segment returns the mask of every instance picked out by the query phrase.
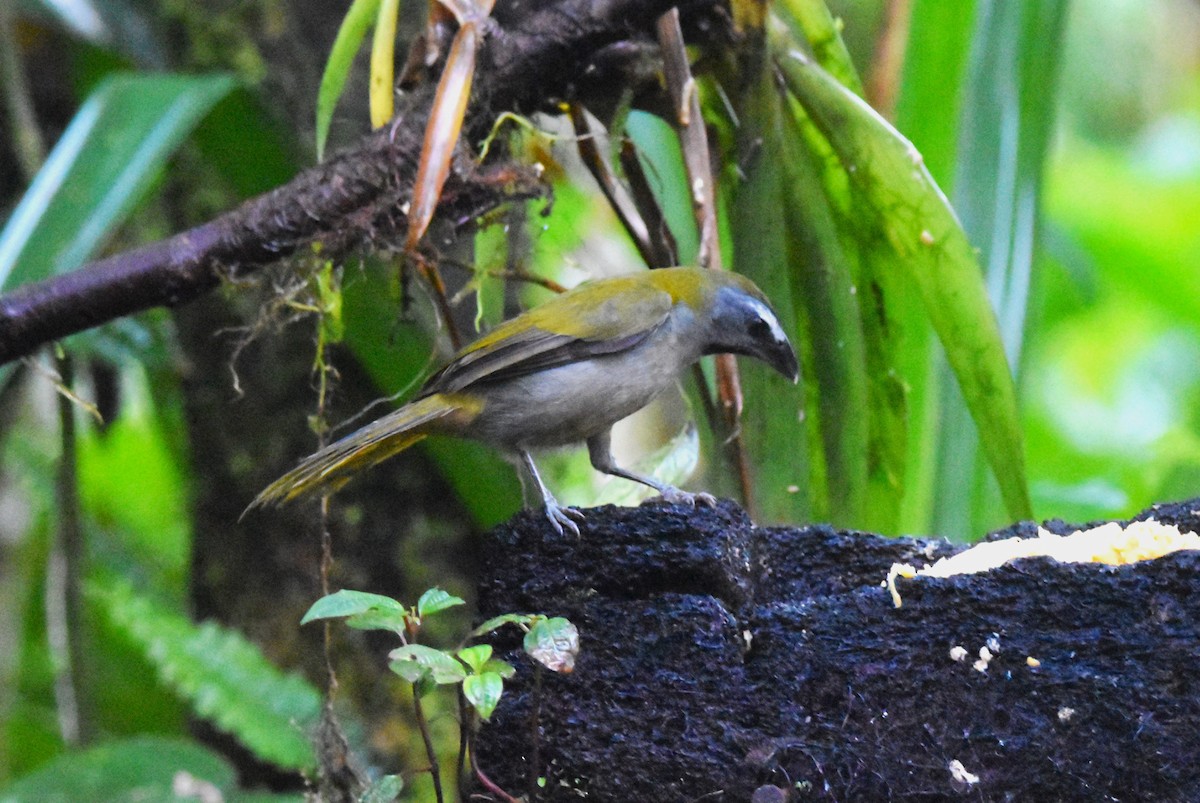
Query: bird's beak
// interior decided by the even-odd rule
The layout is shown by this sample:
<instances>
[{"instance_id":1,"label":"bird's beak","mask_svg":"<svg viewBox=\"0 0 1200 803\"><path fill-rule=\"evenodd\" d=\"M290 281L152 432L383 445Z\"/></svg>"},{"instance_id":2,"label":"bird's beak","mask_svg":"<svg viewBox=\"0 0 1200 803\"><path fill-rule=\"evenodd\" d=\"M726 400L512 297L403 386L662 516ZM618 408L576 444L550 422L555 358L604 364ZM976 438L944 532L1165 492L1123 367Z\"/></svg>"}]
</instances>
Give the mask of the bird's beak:
<instances>
[{"instance_id":1,"label":"bird's beak","mask_svg":"<svg viewBox=\"0 0 1200 803\"><path fill-rule=\"evenodd\" d=\"M785 338L771 344L763 356L764 361L781 374L791 380L794 384L798 382L799 376L799 368L797 356L790 342Z\"/></svg>"}]
</instances>

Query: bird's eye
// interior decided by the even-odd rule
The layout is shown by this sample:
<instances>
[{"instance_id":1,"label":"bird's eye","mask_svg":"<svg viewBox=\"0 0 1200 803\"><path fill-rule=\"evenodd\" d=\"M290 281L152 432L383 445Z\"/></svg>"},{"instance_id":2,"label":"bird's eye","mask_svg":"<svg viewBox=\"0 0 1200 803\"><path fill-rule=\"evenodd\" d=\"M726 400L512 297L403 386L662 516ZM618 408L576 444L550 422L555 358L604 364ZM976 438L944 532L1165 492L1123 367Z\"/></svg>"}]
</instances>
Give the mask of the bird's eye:
<instances>
[{"instance_id":1,"label":"bird's eye","mask_svg":"<svg viewBox=\"0 0 1200 803\"><path fill-rule=\"evenodd\" d=\"M750 320L748 324L748 332L754 339L763 339L769 337L771 333L771 328L769 324L760 317L755 317Z\"/></svg>"}]
</instances>

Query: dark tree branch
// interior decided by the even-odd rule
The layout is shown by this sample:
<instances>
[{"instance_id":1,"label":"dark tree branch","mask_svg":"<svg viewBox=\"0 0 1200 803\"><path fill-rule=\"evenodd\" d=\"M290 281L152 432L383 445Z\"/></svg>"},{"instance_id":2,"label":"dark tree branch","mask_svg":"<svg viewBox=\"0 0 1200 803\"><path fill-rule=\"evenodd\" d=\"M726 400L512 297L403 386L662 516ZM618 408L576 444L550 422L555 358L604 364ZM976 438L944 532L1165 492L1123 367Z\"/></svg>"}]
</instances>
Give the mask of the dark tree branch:
<instances>
[{"instance_id":1,"label":"dark tree branch","mask_svg":"<svg viewBox=\"0 0 1200 803\"><path fill-rule=\"evenodd\" d=\"M40 345L143 309L183 304L212 290L226 276L246 274L320 241L323 255L339 256L359 247L392 247L407 223L401 207L410 194L432 96L432 86L416 92L391 124L369 135L356 147L300 174L290 183L251 200L216 219L168 239L86 265L74 272L26 286L0 297L0 364L30 353ZM499 3L494 15L498 25L480 54L472 112L465 131L474 139L487 130L496 110L552 110L554 101L575 95L586 84L590 57L600 48L651 31L656 17L674 4L666 0L562 0L552 3ZM450 176L438 212L453 222L468 220L514 196L526 197L538 191L531 173L509 170L498 176ZM712 7L712 0L677 3L684 12Z\"/></svg>"}]
</instances>

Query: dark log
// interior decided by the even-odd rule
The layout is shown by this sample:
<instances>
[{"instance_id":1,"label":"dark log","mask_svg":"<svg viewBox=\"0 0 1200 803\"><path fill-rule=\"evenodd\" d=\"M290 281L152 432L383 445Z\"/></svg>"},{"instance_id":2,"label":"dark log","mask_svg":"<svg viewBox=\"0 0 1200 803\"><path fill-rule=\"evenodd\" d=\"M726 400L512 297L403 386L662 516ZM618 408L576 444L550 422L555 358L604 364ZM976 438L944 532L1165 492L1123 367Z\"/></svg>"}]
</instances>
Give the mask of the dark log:
<instances>
[{"instance_id":1,"label":"dark log","mask_svg":"<svg viewBox=\"0 0 1200 803\"><path fill-rule=\"evenodd\" d=\"M481 617L514 610L567 616L581 631L581 652L573 675L544 674L540 696L535 799L549 801L942 800L1200 800L1200 551L1118 567L1028 559L985 574L901 581L904 605L897 610L881 583L893 561L921 564L961 549L942 541L885 538L823 527L755 528L741 509L724 502L714 511L653 506L592 509L578 541L550 538L545 522L529 514L493 532L480 599ZM533 670L511 635L496 642L521 669L479 739L480 766L511 794L529 793ZM1143 513L1193 532L1200 529L1199 500ZM983 672L972 664L989 641L995 656ZM950 658L954 646L967 649L965 662ZM1003 534L1033 534L1026 523ZM1074 529L1056 521L1049 528L1062 534Z\"/></svg>"}]
</instances>

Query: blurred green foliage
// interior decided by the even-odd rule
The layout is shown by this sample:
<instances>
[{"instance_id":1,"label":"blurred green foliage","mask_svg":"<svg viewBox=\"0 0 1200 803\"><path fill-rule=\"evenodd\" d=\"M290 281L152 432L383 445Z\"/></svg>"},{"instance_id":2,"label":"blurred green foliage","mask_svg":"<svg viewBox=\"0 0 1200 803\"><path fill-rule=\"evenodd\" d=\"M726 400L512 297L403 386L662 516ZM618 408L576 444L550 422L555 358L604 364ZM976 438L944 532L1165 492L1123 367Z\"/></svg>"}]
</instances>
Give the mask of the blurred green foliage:
<instances>
[{"instance_id":1,"label":"blurred green foliage","mask_svg":"<svg viewBox=\"0 0 1200 803\"><path fill-rule=\"evenodd\" d=\"M1019 417L985 428L1026 470L1034 515L1078 521L1126 516L1157 501L1196 495L1200 484L1200 58L1200 8L1186 0L912 1L903 61L880 60L890 23L883 0L832 1L852 63L833 45L817 53L832 75L861 75L868 97L914 146L965 225L948 279L944 252L916 249L929 217L905 217L936 196L913 159L911 172L896 167L904 142L824 75L795 76L786 94L768 58L712 60L699 88L721 152L722 236L733 263L767 288L801 347L805 378L799 393L744 365L745 425L759 510L765 520L825 519L844 525L972 538L1010 518L975 454L976 425L953 408L962 376L990 336L961 313L940 342L928 320L962 300L943 296L990 287L1016 381ZM169 322L153 314L74 338L71 348L115 363L123 404L103 429L79 413L78 491L89 548L82 556L84 666L71 668L98 746L72 748L62 737L64 649L46 602L53 594L58 438L50 360L36 361L4 400L14 418L0 445L0 799L114 799L135 788L166 800L173 780L153 758L165 756L232 800L241 800L229 765L187 738L187 716L206 716L260 757L287 768L312 765L301 730L280 724L311 722L318 697L311 687L274 669L257 649L229 629L187 621L192 487ZM283 183L298 166L253 91L222 75L184 77L155 71L169 51L138 15L184 11L116 1L79 7L92 10L61 31L47 11L21 23L64 44L75 117L35 183L5 197L0 266L4 287L74 267L93 253L162 234L159 217L138 215L175 166L171 155L191 136L184 163L224 183L213 205ZM475 238L478 324L485 327L549 291L488 275L517 268L567 284L636 265L635 250L574 160L569 136L542 139L523 131L509 148L545 154L556 197L549 217L536 202ZM397 323L394 265L372 262L344 268L344 342L383 396L413 385L436 364L436 336L426 317ZM611 133L630 137L685 260L698 247L686 175L670 123L635 109ZM475 522L488 526L512 514L521 500L515 475L496 455L471 444L433 440L426 448ZM689 411L661 410L622 430L619 459L678 478L697 464L712 477L722 472L709 430L686 428ZM598 487L583 454L551 457L547 472L572 504L634 500L624 483ZM263 65L240 41L208 53L209 62L245 76ZM936 208L935 244L957 236L948 213ZM947 348L964 370L949 380L937 363ZM883 168L860 160L878 148L893 149ZM776 8L821 12L823 4L796 0ZM1005 477L1012 498L1026 482L1018 473ZM30 89L5 75L5 95ZM335 116L332 130L368 124ZM786 30L809 31L798 13ZM561 135L553 120L534 123Z\"/></svg>"}]
</instances>

